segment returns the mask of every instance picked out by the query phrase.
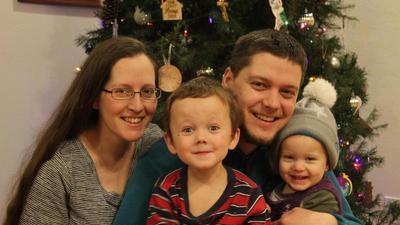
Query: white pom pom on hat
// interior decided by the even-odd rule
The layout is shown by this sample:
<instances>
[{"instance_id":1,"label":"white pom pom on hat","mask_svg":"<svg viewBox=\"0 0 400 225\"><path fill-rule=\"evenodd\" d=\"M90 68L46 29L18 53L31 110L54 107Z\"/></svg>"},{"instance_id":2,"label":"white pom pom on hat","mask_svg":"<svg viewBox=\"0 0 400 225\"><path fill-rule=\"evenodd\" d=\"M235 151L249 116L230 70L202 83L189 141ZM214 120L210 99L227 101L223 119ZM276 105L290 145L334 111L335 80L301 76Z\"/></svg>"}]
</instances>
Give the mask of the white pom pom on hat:
<instances>
[{"instance_id":1,"label":"white pom pom on hat","mask_svg":"<svg viewBox=\"0 0 400 225\"><path fill-rule=\"evenodd\" d=\"M303 91L303 96L312 98L329 108L333 108L332 107L335 103L337 99L337 93L334 87L330 82L326 80L321 78L318 78L313 81L307 84Z\"/></svg>"}]
</instances>

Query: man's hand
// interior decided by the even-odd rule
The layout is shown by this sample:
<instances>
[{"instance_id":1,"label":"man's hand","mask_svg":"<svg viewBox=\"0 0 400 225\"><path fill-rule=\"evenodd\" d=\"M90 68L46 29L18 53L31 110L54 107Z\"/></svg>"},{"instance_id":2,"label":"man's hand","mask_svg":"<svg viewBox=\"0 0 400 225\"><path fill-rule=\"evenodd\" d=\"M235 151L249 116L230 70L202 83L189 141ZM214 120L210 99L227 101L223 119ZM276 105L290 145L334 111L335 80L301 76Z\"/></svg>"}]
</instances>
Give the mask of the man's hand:
<instances>
[{"instance_id":1,"label":"man's hand","mask_svg":"<svg viewBox=\"0 0 400 225\"><path fill-rule=\"evenodd\" d=\"M330 214L317 212L297 207L287 212L282 215L281 219L278 220L273 222L273 225L328 225L338 225L336 218Z\"/></svg>"}]
</instances>

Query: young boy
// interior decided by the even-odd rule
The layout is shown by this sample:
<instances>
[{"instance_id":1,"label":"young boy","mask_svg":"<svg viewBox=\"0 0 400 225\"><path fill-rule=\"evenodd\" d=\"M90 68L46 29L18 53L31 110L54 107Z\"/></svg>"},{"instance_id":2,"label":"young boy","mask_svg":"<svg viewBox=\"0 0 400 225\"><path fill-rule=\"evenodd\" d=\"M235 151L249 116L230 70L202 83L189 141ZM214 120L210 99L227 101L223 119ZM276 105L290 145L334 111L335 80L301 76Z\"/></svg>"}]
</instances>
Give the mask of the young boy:
<instances>
[{"instance_id":1,"label":"young boy","mask_svg":"<svg viewBox=\"0 0 400 225\"><path fill-rule=\"evenodd\" d=\"M326 171L335 167L338 160L338 153L339 149L336 123L333 115L330 110L336 100L336 92L333 86L327 81L323 79L317 79L305 87L303 94L303 99L297 103L292 119L289 122L281 131L278 135L274 144L274 162L271 162L275 170L278 171L284 183L278 186L271 192L267 194L266 199L272 210L271 217L272 220L278 220L282 214L296 207L300 207L320 212L333 213L342 214L342 204L337 190L331 181L324 175ZM275 165L278 161L279 165Z\"/></svg>"},{"instance_id":2,"label":"young boy","mask_svg":"<svg viewBox=\"0 0 400 225\"><path fill-rule=\"evenodd\" d=\"M164 138L170 152L177 155L186 166L161 177L157 182L150 200L149 212L147 224L236 224L272 224L269 217L269 210L261 191L252 180L240 172L224 166L222 161L230 150L235 148L239 140L240 132L239 128L241 116L233 95L216 81L203 77L199 77L180 86L168 99L165 112L165 133Z\"/></svg>"}]
</instances>

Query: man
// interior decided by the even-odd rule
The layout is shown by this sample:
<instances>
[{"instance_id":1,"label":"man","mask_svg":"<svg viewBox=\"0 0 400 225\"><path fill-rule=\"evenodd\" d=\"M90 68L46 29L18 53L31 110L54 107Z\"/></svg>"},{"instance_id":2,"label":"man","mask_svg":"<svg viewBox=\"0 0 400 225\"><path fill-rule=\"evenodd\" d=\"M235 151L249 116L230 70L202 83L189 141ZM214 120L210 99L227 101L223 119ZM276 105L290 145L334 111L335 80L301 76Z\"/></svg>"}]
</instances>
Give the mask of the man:
<instances>
[{"instance_id":1,"label":"man","mask_svg":"<svg viewBox=\"0 0 400 225\"><path fill-rule=\"evenodd\" d=\"M229 65L224 74L222 84L233 91L243 112L243 125L241 129L241 137L237 149L230 152L225 160L225 164L243 172L255 181L266 192L270 190L279 179L273 174L269 164L270 152L268 146L279 131L287 124L293 113L300 86L307 68L306 55L301 45L292 37L284 33L272 30L257 30L239 38L234 47ZM153 184L160 175L173 170L181 165L177 158L169 154L164 141L159 141L137 161L135 169L126 189L125 195L113 224L123 225L130 224L135 225L144 224L147 214L147 203L150 196ZM296 208L285 214L280 220L274 223L283 225L342 224L352 225L361 224L353 215L347 202L342 195L344 203L344 216L316 212L300 208ZM333 173L329 172L330 179L335 180Z\"/></svg>"}]
</instances>

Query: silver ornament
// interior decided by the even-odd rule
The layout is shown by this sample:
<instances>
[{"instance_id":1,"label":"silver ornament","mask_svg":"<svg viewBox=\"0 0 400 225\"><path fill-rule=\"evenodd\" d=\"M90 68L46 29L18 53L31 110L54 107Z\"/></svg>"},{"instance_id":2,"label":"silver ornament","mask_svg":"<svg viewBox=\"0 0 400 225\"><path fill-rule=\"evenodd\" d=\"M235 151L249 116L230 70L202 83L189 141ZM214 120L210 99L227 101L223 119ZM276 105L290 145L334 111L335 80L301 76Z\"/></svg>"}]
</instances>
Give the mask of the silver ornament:
<instances>
[{"instance_id":1,"label":"silver ornament","mask_svg":"<svg viewBox=\"0 0 400 225\"><path fill-rule=\"evenodd\" d=\"M135 8L134 16L133 14L133 16L136 23L140 25L145 25L149 23L151 19L151 15L149 14L147 14L141 10L137 5Z\"/></svg>"},{"instance_id":2,"label":"silver ornament","mask_svg":"<svg viewBox=\"0 0 400 225\"><path fill-rule=\"evenodd\" d=\"M330 58L330 63L333 68L336 69L340 68L341 64L339 59L337 57L333 56Z\"/></svg>"}]
</instances>

